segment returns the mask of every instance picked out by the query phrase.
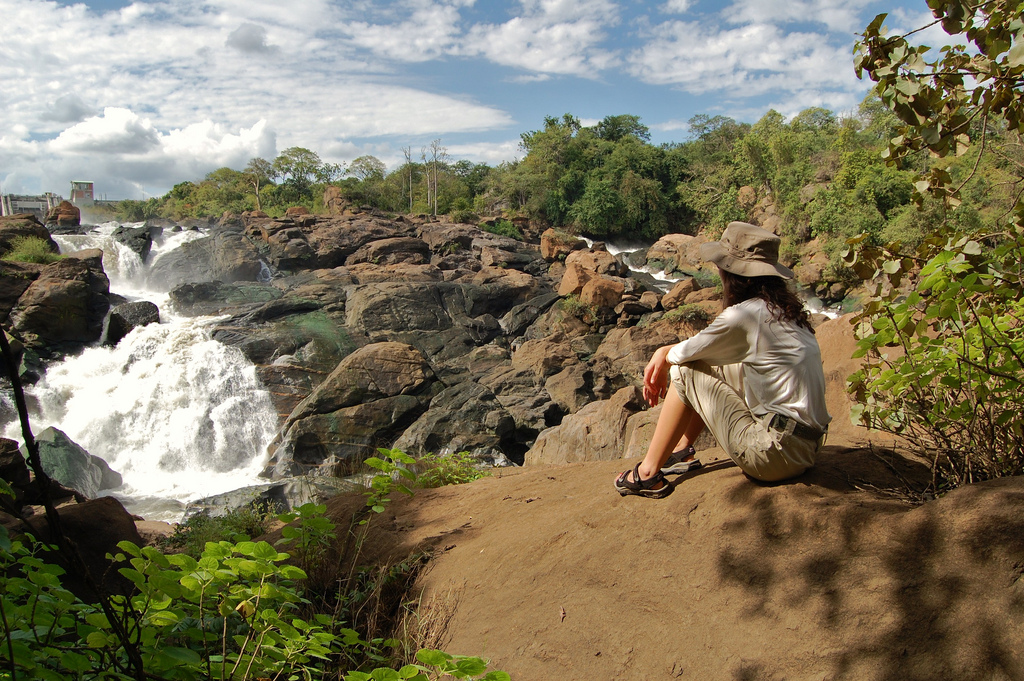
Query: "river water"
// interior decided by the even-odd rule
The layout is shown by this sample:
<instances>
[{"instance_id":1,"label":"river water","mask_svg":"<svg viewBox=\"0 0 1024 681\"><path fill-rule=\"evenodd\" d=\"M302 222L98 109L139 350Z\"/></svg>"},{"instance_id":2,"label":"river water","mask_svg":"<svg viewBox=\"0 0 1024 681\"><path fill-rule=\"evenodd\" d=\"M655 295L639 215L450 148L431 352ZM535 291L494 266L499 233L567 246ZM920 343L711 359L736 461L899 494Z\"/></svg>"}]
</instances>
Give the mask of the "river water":
<instances>
[{"instance_id":1,"label":"river water","mask_svg":"<svg viewBox=\"0 0 1024 681\"><path fill-rule=\"evenodd\" d=\"M160 308L161 323L135 329L115 347L96 346L48 367L41 382L27 388L35 407L30 416L34 433L53 425L91 453L102 458L123 477L123 486L104 492L120 499L130 511L151 520L179 520L189 500L254 484L266 458L266 449L275 434L277 417L268 394L257 379L254 366L237 350L210 338L211 318L186 318L173 315L166 292L145 280L148 271L162 256L186 242L204 235L196 231L169 233L155 240L148 264L110 235L119 224L106 222L87 235L55 236L63 254L87 248L102 248L104 268L114 291L130 301L149 300ZM22 442L20 428L16 420L0 426L3 436Z\"/></svg>"}]
</instances>

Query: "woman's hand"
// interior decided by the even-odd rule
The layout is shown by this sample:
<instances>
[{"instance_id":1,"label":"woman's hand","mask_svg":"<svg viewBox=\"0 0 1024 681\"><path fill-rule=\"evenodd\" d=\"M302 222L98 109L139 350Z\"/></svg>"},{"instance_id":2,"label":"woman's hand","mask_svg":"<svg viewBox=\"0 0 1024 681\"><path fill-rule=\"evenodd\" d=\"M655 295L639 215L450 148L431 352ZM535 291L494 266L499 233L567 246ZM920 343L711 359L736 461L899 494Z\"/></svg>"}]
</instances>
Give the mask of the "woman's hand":
<instances>
[{"instance_id":1,"label":"woman's hand","mask_svg":"<svg viewBox=\"0 0 1024 681\"><path fill-rule=\"evenodd\" d=\"M667 360L667 355L673 346L663 346L656 350L644 371L644 385L643 394L644 398L651 407L656 406L665 395L668 387L670 365Z\"/></svg>"}]
</instances>

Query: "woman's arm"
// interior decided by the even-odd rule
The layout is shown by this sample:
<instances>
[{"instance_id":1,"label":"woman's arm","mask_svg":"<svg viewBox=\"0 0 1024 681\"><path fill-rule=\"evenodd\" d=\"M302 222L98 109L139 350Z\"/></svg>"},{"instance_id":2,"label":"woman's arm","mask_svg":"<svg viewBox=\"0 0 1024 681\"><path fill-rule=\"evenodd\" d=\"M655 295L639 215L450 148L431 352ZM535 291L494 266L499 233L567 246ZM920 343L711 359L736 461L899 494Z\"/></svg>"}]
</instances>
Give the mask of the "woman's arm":
<instances>
[{"instance_id":1,"label":"woman's arm","mask_svg":"<svg viewBox=\"0 0 1024 681\"><path fill-rule=\"evenodd\" d=\"M644 371L644 382L643 395L648 404L654 408L666 394L669 381L669 371L671 366L667 359L668 353L675 346L669 345L658 348L654 353Z\"/></svg>"}]
</instances>

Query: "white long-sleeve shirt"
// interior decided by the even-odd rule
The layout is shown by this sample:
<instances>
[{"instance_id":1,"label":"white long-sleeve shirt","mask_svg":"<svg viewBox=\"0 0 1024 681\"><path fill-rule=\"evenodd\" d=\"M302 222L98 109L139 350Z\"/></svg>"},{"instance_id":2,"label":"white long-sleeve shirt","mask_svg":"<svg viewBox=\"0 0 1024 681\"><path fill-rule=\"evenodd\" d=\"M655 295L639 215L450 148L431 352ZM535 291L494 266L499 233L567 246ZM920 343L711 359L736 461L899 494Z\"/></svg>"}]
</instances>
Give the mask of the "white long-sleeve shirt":
<instances>
[{"instance_id":1,"label":"white long-sleeve shirt","mask_svg":"<svg viewBox=\"0 0 1024 681\"><path fill-rule=\"evenodd\" d=\"M825 383L819 346L812 331L793 323L773 319L765 302L758 297L727 307L706 329L672 347L667 358L670 364L681 364L701 360L713 366L741 363L744 399L753 414L760 415L770 412L793 418L808 426L824 431L831 420L825 405Z\"/></svg>"}]
</instances>

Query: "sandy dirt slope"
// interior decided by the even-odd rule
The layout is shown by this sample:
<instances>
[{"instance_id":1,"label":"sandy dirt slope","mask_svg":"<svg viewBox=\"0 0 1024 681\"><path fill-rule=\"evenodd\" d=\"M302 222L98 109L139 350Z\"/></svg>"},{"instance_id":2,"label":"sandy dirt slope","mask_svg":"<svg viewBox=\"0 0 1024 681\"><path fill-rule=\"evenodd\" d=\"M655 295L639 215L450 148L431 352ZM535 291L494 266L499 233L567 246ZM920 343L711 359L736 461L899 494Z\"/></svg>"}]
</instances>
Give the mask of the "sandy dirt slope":
<instances>
[{"instance_id":1,"label":"sandy dirt slope","mask_svg":"<svg viewBox=\"0 0 1024 681\"><path fill-rule=\"evenodd\" d=\"M893 470L867 449L828 446L817 468L792 482L770 485L750 481L727 459L680 477L673 493L662 501L620 496L611 488L614 476L633 461L602 462L521 469L463 486L419 491L413 499L397 498L376 523L371 543L379 553L402 557L417 549L435 554L419 583L424 599L457 604L445 648L451 652L485 656L520 681L551 679L652 679L925 680L1024 679L1024 477L974 485L917 507L874 490L897 484ZM909 479L923 471L897 458L894 470ZM706 462L722 451L704 452Z\"/></svg>"}]
</instances>

